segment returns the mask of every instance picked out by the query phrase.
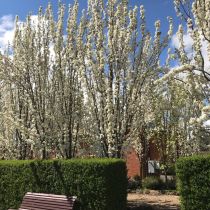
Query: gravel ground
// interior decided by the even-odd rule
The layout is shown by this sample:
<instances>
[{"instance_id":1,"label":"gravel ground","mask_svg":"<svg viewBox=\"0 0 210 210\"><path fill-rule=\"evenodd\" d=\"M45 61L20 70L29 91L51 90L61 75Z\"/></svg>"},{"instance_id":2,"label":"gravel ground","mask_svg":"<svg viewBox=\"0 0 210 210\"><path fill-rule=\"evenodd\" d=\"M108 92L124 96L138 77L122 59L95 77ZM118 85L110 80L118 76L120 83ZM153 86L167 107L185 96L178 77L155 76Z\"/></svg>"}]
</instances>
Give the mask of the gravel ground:
<instances>
[{"instance_id":1,"label":"gravel ground","mask_svg":"<svg viewBox=\"0 0 210 210\"><path fill-rule=\"evenodd\" d=\"M128 210L180 210L179 200L179 196L173 195L168 195L162 194L157 191L150 191L150 193L148 194L129 193L128 194L127 201L128 199Z\"/></svg>"}]
</instances>

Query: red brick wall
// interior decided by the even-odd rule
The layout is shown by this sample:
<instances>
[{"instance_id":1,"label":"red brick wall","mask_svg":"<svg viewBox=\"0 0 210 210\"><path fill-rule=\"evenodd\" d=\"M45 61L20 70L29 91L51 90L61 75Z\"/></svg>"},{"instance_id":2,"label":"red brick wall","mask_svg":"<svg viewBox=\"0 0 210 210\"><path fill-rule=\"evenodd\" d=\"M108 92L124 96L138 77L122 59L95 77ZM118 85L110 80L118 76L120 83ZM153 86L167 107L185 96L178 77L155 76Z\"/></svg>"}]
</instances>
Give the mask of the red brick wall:
<instances>
[{"instance_id":1,"label":"red brick wall","mask_svg":"<svg viewBox=\"0 0 210 210\"><path fill-rule=\"evenodd\" d=\"M136 154L136 153L132 147L131 149L130 149L126 152L125 157L127 169L128 170L127 175L128 177L132 177L136 175L140 175L140 165L138 157Z\"/></svg>"},{"instance_id":2,"label":"red brick wall","mask_svg":"<svg viewBox=\"0 0 210 210\"><path fill-rule=\"evenodd\" d=\"M140 177L141 171L141 165L139 161L138 157L134 149L132 148L128 148L124 155L126 161L127 171L128 169L127 176L130 177L134 177L135 175L139 175ZM149 144L148 156L148 160L159 160L160 158L159 152L158 152L157 148L153 142L151 141Z\"/></svg>"}]
</instances>

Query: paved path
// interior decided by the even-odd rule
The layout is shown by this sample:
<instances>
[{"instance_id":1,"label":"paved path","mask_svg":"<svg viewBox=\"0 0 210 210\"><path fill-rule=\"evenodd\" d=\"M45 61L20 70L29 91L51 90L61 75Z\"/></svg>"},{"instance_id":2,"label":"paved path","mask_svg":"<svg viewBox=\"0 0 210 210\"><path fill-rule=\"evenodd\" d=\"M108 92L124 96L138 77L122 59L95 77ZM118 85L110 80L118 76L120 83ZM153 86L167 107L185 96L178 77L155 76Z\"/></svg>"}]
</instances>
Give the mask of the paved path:
<instances>
[{"instance_id":1,"label":"paved path","mask_svg":"<svg viewBox=\"0 0 210 210\"><path fill-rule=\"evenodd\" d=\"M160 194L157 192L153 192L150 194L145 194L129 193L128 196L128 210L180 210L179 199L179 197L174 195L166 195Z\"/></svg>"}]
</instances>

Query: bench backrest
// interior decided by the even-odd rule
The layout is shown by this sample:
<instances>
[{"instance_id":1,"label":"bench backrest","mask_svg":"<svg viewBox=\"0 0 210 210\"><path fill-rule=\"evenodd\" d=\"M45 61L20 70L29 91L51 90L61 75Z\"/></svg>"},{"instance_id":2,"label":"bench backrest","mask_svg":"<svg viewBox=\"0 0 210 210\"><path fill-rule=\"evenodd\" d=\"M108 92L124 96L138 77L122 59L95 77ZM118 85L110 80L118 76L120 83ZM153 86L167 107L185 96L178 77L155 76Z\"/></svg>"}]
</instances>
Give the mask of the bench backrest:
<instances>
[{"instance_id":1,"label":"bench backrest","mask_svg":"<svg viewBox=\"0 0 210 210\"><path fill-rule=\"evenodd\" d=\"M64 195L44 194L42 193L32 193L28 192L24 197L22 203L20 207L20 209L35 210L73 210L74 205L76 198L75 196L69 197L68 197Z\"/></svg>"}]
</instances>

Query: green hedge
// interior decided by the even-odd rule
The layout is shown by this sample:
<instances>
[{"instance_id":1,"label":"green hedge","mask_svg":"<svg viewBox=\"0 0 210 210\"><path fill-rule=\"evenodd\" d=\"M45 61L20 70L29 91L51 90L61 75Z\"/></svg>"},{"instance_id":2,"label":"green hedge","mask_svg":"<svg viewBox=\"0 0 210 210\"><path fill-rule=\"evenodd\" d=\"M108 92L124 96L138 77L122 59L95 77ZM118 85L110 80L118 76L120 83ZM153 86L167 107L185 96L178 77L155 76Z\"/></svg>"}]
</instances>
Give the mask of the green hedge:
<instances>
[{"instance_id":1,"label":"green hedge","mask_svg":"<svg viewBox=\"0 0 210 210\"><path fill-rule=\"evenodd\" d=\"M181 209L184 210L210 210L210 156L193 156L191 157L183 158L179 159L176 165L176 170L178 181L178 189L180 194L181 200Z\"/></svg>"},{"instance_id":2,"label":"green hedge","mask_svg":"<svg viewBox=\"0 0 210 210\"><path fill-rule=\"evenodd\" d=\"M74 195L78 196L80 203L80 209L85 210L126 210L126 198L127 194L126 189L127 187L126 168L124 160L114 159L76 159L74 160L66 160L20 161L21 160L13 161L0 161L0 210L6 210L9 208L18 208L25 193L28 192L52 193L57 194Z\"/></svg>"}]
</instances>

